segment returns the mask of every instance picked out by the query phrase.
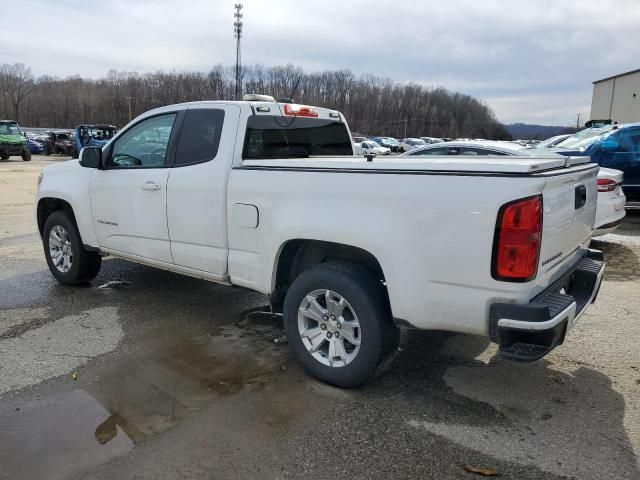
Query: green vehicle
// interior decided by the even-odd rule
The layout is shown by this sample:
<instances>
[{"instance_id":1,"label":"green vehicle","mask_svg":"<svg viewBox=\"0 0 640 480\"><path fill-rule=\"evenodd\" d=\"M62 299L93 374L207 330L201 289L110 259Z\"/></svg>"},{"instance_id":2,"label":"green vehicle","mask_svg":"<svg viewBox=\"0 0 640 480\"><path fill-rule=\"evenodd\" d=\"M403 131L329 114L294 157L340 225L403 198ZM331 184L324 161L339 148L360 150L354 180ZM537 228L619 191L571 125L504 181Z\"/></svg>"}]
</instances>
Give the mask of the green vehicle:
<instances>
[{"instance_id":1,"label":"green vehicle","mask_svg":"<svg viewBox=\"0 0 640 480\"><path fill-rule=\"evenodd\" d=\"M12 156L21 156L24 161L31 161L31 153L27 146L25 137L22 134L16 121L8 120L0 120L0 159L5 160Z\"/></svg>"}]
</instances>

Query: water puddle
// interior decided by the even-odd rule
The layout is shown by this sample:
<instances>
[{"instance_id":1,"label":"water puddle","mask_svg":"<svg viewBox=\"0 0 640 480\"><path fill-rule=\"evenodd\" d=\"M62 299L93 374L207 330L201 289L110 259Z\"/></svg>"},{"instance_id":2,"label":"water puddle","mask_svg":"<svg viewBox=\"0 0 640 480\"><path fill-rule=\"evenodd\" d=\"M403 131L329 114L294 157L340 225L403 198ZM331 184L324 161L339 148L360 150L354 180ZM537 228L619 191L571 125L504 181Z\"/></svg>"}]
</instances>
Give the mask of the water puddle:
<instances>
[{"instance_id":1,"label":"water puddle","mask_svg":"<svg viewBox=\"0 0 640 480\"><path fill-rule=\"evenodd\" d=\"M99 465L130 450L134 445L132 441L116 423L110 428L108 441L102 442L97 437L106 438L100 428L112 415L100 402L82 390L75 390L17 408L13 406L10 411L1 411L0 420L0 478L36 478L53 480L74 477L82 472Z\"/></svg>"},{"instance_id":2,"label":"water puddle","mask_svg":"<svg viewBox=\"0 0 640 480\"><path fill-rule=\"evenodd\" d=\"M0 478L68 478L123 454L139 443L176 425L181 419L209 407L217 400L243 392L259 393L288 376L285 365L291 360L289 350L273 341L283 335L281 323L277 317L261 311L248 313L238 322L182 339L181 332L162 329L146 334L136 340L151 347L133 351L80 371L75 385L78 389L23 406L7 406L0 412Z\"/></svg>"}]
</instances>

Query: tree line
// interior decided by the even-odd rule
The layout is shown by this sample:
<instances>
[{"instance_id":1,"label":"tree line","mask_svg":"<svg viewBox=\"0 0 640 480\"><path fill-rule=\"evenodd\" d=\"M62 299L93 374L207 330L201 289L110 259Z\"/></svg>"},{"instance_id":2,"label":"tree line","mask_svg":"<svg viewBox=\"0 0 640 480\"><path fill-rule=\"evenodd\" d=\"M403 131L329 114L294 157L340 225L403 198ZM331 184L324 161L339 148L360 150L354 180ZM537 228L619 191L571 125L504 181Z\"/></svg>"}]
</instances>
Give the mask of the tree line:
<instances>
[{"instance_id":1,"label":"tree line","mask_svg":"<svg viewBox=\"0 0 640 480\"><path fill-rule=\"evenodd\" d=\"M291 65L271 67L255 65L242 68L241 91L248 93L264 93L279 98L293 97L297 102L325 107L342 111L354 132L370 135L384 135L397 137L422 136L465 138L510 139L510 135L488 106L471 96L448 90L443 87L430 88L414 83L401 83L371 75L357 76L349 70L343 70L306 73L299 67ZM77 76L58 78L46 75L35 78L28 66L18 63L0 65L0 118L16 119L21 125L30 127L71 128L82 123L110 123L121 127L137 115L155 107L188 101L235 99L234 68L217 65L208 72L159 72L143 74L110 70L104 78L92 79Z\"/></svg>"}]
</instances>

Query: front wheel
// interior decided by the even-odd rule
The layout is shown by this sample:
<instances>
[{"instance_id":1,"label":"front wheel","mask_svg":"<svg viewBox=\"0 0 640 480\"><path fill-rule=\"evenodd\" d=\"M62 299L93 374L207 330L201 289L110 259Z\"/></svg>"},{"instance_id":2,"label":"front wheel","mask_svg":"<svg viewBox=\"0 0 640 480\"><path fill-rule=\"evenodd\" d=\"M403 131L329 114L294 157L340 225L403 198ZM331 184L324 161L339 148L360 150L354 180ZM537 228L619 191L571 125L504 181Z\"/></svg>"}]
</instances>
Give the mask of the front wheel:
<instances>
[{"instance_id":1,"label":"front wheel","mask_svg":"<svg viewBox=\"0 0 640 480\"><path fill-rule=\"evenodd\" d=\"M46 260L52 275L61 283L67 285L77 285L85 283L95 278L101 268L101 258L97 252L86 251L83 247L81 239L74 221L67 212L59 210L52 213L46 220L43 231L43 241Z\"/></svg>"},{"instance_id":2,"label":"front wheel","mask_svg":"<svg viewBox=\"0 0 640 480\"><path fill-rule=\"evenodd\" d=\"M321 380L340 387L354 387L362 384L383 370L397 349L399 331L392 323L386 293L380 281L368 270L360 265L347 262L332 262L319 265L301 274L295 279L287 293L284 306L284 322L287 336L297 358L308 373Z\"/></svg>"},{"instance_id":3,"label":"front wheel","mask_svg":"<svg viewBox=\"0 0 640 480\"><path fill-rule=\"evenodd\" d=\"M31 151L27 148L24 148L21 153L21 157L23 161L31 161L32 157Z\"/></svg>"}]
</instances>

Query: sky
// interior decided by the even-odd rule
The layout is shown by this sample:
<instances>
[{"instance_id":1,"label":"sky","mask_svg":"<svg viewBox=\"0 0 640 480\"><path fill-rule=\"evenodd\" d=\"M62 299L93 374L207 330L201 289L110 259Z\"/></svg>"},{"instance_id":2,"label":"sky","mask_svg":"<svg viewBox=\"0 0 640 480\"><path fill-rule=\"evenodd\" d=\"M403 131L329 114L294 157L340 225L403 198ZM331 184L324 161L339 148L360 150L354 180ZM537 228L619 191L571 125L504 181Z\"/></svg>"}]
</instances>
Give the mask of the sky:
<instances>
[{"instance_id":1,"label":"sky","mask_svg":"<svg viewBox=\"0 0 640 480\"><path fill-rule=\"evenodd\" d=\"M640 67L640 0L451 0L439 1L367 0L242 0L244 7L242 50L243 63L269 66L295 64L308 72L349 68L357 75L371 74L401 82L416 82L429 87L441 86L477 97L493 109L500 121L564 125L575 124L577 113L589 118L593 81ZM235 42L233 30L233 1L205 0L113 0L98 2L87 0L19 0L19 8L4 8L0 2L3 20L0 35L0 63L25 63L37 76L46 74L61 77L76 75L99 78L112 69L143 73L161 70L207 71L215 64L232 65L235 61Z\"/></svg>"}]
</instances>

